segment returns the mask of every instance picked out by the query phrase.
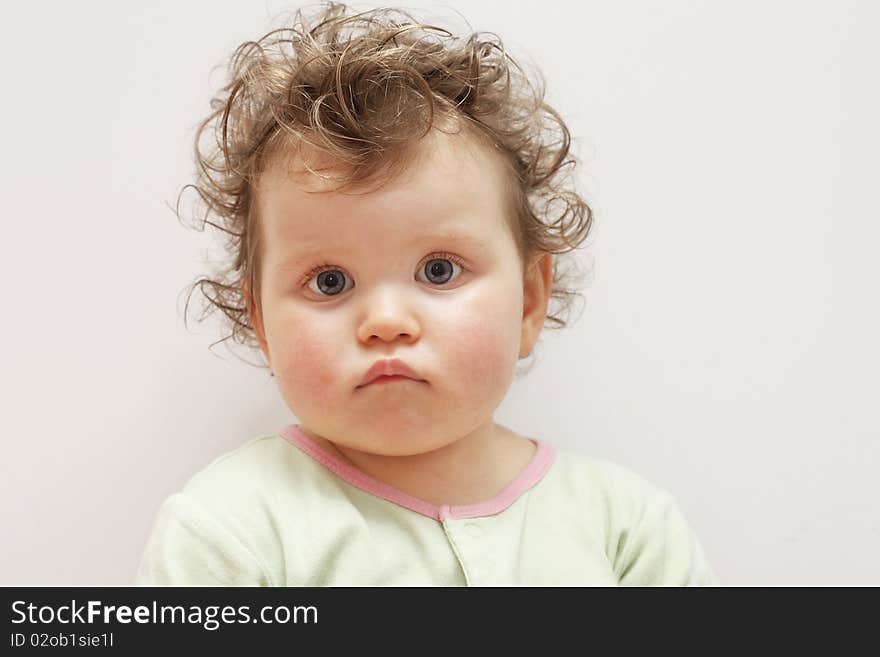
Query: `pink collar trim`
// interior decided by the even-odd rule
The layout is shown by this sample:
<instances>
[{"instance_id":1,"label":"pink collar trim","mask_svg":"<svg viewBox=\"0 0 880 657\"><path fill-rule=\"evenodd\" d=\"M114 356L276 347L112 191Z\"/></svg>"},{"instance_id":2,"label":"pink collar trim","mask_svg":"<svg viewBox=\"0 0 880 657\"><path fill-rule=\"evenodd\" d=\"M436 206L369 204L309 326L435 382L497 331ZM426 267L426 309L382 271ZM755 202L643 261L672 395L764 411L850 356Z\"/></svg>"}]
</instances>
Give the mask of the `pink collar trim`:
<instances>
[{"instance_id":1,"label":"pink collar trim","mask_svg":"<svg viewBox=\"0 0 880 657\"><path fill-rule=\"evenodd\" d=\"M301 431L298 425L289 425L280 431L281 436L341 478L359 489L436 520L470 518L494 515L506 509L518 499L522 494L540 481L549 469L555 459L555 449L550 445L537 439L529 438L536 444L537 449L530 462L510 484L494 497L485 501L468 505L435 505L407 494L370 476L326 450L309 436Z\"/></svg>"}]
</instances>

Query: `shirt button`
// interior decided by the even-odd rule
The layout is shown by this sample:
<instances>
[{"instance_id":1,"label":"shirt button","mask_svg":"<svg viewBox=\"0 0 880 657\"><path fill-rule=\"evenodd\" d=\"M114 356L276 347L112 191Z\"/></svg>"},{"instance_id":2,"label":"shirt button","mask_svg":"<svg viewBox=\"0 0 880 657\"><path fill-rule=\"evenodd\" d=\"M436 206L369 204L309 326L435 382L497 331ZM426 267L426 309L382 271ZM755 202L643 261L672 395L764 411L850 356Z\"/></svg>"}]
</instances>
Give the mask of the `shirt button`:
<instances>
[{"instance_id":1,"label":"shirt button","mask_svg":"<svg viewBox=\"0 0 880 657\"><path fill-rule=\"evenodd\" d=\"M464 531L470 536L475 538L479 537L483 535L483 529L479 525L475 523L469 522L463 526Z\"/></svg>"}]
</instances>

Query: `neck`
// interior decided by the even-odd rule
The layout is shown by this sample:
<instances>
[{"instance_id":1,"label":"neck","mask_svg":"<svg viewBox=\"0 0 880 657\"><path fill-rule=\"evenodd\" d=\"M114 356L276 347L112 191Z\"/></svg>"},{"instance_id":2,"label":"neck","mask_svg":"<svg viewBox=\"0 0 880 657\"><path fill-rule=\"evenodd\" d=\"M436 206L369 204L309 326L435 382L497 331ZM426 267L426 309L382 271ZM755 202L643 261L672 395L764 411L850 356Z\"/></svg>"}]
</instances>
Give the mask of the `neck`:
<instances>
[{"instance_id":1,"label":"neck","mask_svg":"<svg viewBox=\"0 0 880 657\"><path fill-rule=\"evenodd\" d=\"M309 432L305 432L324 447L366 474L407 494L437 506L446 504L463 505L478 503L492 498L502 490L527 466L535 451L535 443L490 420L473 432L438 449L430 452L405 456L389 456L364 452L335 444Z\"/></svg>"}]
</instances>

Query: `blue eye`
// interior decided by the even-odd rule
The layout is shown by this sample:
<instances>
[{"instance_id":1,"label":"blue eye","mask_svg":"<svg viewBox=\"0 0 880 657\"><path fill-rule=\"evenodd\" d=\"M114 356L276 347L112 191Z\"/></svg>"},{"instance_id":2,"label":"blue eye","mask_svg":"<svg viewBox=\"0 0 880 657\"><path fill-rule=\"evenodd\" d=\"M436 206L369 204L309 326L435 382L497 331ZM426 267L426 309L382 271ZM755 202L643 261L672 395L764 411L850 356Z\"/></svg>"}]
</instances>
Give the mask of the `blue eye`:
<instances>
[{"instance_id":1,"label":"blue eye","mask_svg":"<svg viewBox=\"0 0 880 657\"><path fill-rule=\"evenodd\" d=\"M443 284L449 281L453 274L454 268L453 263L447 259L432 259L426 263L424 270L432 283ZM436 280L432 277L435 277L443 280Z\"/></svg>"},{"instance_id":2,"label":"blue eye","mask_svg":"<svg viewBox=\"0 0 880 657\"><path fill-rule=\"evenodd\" d=\"M331 269L319 273L316 279L317 284L319 289L326 294L331 295L339 294L344 287L345 283L345 276L339 270Z\"/></svg>"},{"instance_id":3,"label":"blue eye","mask_svg":"<svg viewBox=\"0 0 880 657\"><path fill-rule=\"evenodd\" d=\"M300 287L307 287L316 294L320 296L337 296L344 291L348 280L345 274L338 268L328 263L324 263L313 268L304 276L300 282Z\"/></svg>"},{"instance_id":4,"label":"blue eye","mask_svg":"<svg viewBox=\"0 0 880 657\"><path fill-rule=\"evenodd\" d=\"M306 274L301 281L301 286L307 287L319 296L337 296L353 286L353 282L337 267L328 263L324 263L315 267ZM446 253L434 253L418 271L426 274L427 282L433 285L443 285L451 280L456 274L456 268L461 270L464 263L458 256ZM311 285L314 280L315 286Z\"/></svg>"},{"instance_id":5,"label":"blue eye","mask_svg":"<svg viewBox=\"0 0 880 657\"><path fill-rule=\"evenodd\" d=\"M419 271L424 272L427 277L426 282L435 285L444 285L454 278L458 278L464 266L464 262L459 256L444 252L432 254Z\"/></svg>"}]
</instances>

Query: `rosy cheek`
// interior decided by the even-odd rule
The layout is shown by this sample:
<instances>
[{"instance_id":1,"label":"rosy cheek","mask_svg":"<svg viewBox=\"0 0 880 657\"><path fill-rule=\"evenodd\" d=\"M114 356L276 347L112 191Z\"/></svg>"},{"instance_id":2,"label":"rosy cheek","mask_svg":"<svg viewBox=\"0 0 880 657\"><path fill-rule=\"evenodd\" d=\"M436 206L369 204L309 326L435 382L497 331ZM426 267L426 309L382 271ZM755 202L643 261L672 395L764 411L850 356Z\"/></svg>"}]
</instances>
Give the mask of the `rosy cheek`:
<instances>
[{"instance_id":1,"label":"rosy cheek","mask_svg":"<svg viewBox=\"0 0 880 657\"><path fill-rule=\"evenodd\" d=\"M275 375L282 377L287 397L289 402L308 398L311 404L330 405L332 392L339 383L339 340L325 329L321 330L320 323L308 324L302 324L288 329L290 335L296 335L295 340L290 340L284 345L281 357L283 361L283 371Z\"/></svg>"},{"instance_id":2,"label":"rosy cheek","mask_svg":"<svg viewBox=\"0 0 880 657\"><path fill-rule=\"evenodd\" d=\"M446 342L448 365L461 391L486 391L484 396L492 396L492 391L499 386L506 386L514 366L517 334L512 333L510 318L505 322L504 316L510 314L507 309L499 307L491 308L484 304L478 309L471 309L456 318L450 318L450 334Z\"/></svg>"}]
</instances>

